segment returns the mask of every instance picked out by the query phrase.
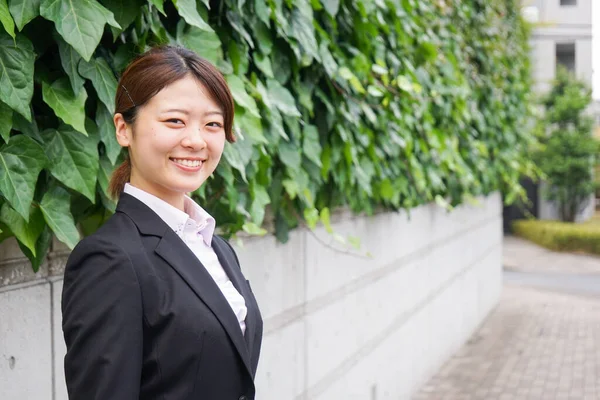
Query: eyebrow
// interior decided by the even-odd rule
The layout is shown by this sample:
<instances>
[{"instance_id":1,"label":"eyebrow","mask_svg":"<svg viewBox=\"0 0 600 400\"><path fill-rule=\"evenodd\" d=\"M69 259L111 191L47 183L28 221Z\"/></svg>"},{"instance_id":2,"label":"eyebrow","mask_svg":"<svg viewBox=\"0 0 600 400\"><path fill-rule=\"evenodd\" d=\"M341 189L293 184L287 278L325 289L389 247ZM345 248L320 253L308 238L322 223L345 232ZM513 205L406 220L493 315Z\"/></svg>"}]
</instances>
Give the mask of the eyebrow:
<instances>
[{"instance_id":1,"label":"eyebrow","mask_svg":"<svg viewBox=\"0 0 600 400\"><path fill-rule=\"evenodd\" d=\"M174 109L168 109L161 112L163 114L171 112L178 112L187 115L191 114L188 110L184 109L172 108ZM224 116L223 112L219 110L208 110L210 111L203 112L202 115L204 117L212 115L217 115Z\"/></svg>"}]
</instances>

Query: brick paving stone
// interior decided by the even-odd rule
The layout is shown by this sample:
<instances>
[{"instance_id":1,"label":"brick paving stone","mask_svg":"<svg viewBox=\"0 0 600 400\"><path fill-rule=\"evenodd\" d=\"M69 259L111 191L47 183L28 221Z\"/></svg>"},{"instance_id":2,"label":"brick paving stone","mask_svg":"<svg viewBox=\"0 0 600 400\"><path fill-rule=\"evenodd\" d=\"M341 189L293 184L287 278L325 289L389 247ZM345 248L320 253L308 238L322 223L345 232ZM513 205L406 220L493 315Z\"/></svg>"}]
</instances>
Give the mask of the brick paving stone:
<instances>
[{"instance_id":1,"label":"brick paving stone","mask_svg":"<svg viewBox=\"0 0 600 400\"><path fill-rule=\"evenodd\" d=\"M588 290L590 285L597 289L597 279L590 281L588 277L600 276L600 257L552 252L517 238L504 237L504 268L514 275L505 285L499 304L465 345L439 369L438 373L414 396L412 400L479 400L573 400L600 400L600 290ZM543 290L525 286L513 280L515 273L544 275L548 277L580 275L588 285L580 290L556 290L547 286Z\"/></svg>"},{"instance_id":2,"label":"brick paving stone","mask_svg":"<svg viewBox=\"0 0 600 400\"><path fill-rule=\"evenodd\" d=\"M448 361L412 400L478 399L493 400L566 400L599 399L600 379L600 298L547 291L526 287L505 285L499 304L469 341Z\"/></svg>"}]
</instances>

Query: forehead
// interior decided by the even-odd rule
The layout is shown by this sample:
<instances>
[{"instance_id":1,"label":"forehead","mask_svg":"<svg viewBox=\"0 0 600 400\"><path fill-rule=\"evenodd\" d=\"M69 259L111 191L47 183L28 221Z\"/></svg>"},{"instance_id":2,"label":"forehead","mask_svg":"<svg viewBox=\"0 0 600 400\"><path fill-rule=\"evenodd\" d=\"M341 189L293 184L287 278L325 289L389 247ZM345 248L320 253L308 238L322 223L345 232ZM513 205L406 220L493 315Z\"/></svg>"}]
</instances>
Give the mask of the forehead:
<instances>
[{"instance_id":1,"label":"forehead","mask_svg":"<svg viewBox=\"0 0 600 400\"><path fill-rule=\"evenodd\" d=\"M212 97L210 93L202 83L190 75L186 75L185 77L174 82L166 86L150 99L148 106L155 108L177 108L200 109L204 110L209 108L223 111L219 105Z\"/></svg>"}]
</instances>

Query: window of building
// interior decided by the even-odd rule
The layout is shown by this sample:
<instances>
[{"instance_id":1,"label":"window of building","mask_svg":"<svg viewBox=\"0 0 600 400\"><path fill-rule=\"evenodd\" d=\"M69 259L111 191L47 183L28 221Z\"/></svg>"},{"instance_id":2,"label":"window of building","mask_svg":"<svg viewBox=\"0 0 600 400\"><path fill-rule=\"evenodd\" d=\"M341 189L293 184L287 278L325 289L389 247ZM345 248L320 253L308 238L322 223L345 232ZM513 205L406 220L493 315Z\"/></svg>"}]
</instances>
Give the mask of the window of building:
<instances>
[{"instance_id":1,"label":"window of building","mask_svg":"<svg viewBox=\"0 0 600 400\"><path fill-rule=\"evenodd\" d=\"M575 43L556 43L556 64L557 66L561 65L571 72L575 72Z\"/></svg>"},{"instance_id":2,"label":"window of building","mask_svg":"<svg viewBox=\"0 0 600 400\"><path fill-rule=\"evenodd\" d=\"M560 6L576 6L577 4L577 0L560 0Z\"/></svg>"}]
</instances>

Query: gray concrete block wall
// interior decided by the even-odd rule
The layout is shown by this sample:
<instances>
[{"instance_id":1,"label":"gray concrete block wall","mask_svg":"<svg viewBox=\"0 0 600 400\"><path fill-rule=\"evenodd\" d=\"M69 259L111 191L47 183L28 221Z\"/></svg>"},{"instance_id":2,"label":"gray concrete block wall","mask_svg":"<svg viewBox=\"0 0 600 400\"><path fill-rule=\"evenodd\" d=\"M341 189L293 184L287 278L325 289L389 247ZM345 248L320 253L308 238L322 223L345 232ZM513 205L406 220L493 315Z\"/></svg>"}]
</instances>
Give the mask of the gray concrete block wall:
<instances>
[{"instance_id":1,"label":"gray concrete block wall","mask_svg":"<svg viewBox=\"0 0 600 400\"><path fill-rule=\"evenodd\" d=\"M338 233L360 236L363 247L356 255L345 254L322 244L333 240L324 230L291 232L289 243L281 245L273 237L245 239L243 247L235 246L244 271L261 306L265 323L263 349L256 381L259 400L350 399L364 400L407 399L455 351L463 344L498 300L501 286L501 251L502 229L500 195L494 194L481 200L478 206L462 206L449 213L433 205L422 206L407 213L381 213L369 218L340 213L335 216L333 226ZM65 260L64 248L57 246L44 270L26 283L0 286L0 400L67 400L62 363L65 350L60 323L61 266ZM18 362L9 365L11 354ZM371 258L364 257L367 250L373 254Z\"/></svg>"},{"instance_id":2,"label":"gray concrete block wall","mask_svg":"<svg viewBox=\"0 0 600 400\"><path fill-rule=\"evenodd\" d=\"M52 334L51 305L51 296L50 283L31 285L25 285L0 293L0 398L8 400L51 400L53 396Z\"/></svg>"}]
</instances>

